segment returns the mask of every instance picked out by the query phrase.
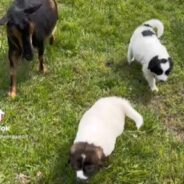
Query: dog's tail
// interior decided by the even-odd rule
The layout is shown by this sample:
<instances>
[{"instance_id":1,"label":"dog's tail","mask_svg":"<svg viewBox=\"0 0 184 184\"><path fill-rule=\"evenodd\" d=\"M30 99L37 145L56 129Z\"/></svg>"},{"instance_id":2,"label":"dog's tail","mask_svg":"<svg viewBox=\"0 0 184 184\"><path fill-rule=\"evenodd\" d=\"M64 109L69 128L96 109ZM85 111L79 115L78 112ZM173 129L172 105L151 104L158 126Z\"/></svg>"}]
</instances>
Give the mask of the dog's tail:
<instances>
[{"instance_id":1,"label":"dog's tail","mask_svg":"<svg viewBox=\"0 0 184 184\"><path fill-rule=\"evenodd\" d=\"M135 122L135 123L138 130L143 124L143 119L142 115L135 110L132 106L128 100L124 99L122 99L122 103L125 114L127 116Z\"/></svg>"},{"instance_id":2,"label":"dog's tail","mask_svg":"<svg viewBox=\"0 0 184 184\"><path fill-rule=\"evenodd\" d=\"M150 20L149 20L145 22L144 21L144 25L150 26L154 29L155 27L157 30L157 37L159 38L163 35L164 31L164 26L162 22L160 20L156 19L152 19Z\"/></svg>"}]
</instances>

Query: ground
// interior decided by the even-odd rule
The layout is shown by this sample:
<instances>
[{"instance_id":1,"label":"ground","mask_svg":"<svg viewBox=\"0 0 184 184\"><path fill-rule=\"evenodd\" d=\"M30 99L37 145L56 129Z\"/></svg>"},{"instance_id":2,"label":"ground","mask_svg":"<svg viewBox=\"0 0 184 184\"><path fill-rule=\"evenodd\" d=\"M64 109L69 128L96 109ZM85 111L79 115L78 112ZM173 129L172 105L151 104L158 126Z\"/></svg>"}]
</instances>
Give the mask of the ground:
<instances>
[{"instance_id":1,"label":"ground","mask_svg":"<svg viewBox=\"0 0 184 184\"><path fill-rule=\"evenodd\" d=\"M11 128L8 132L0 132L0 184L21 184L25 183L38 184L76 184L75 174L68 164L68 156L71 145L75 137L79 121L83 113L100 97L114 95L126 97L144 117L144 125L139 132L128 118L123 135L118 138L116 148L103 169L90 179L89 183L94 184L184 184L184 178L184 102L184 54L183 50L184 36L184 1L180 0L171 1L167 0L138 0L62 0L58 0L59 18L56 34L56 43L51 47L48 43L45 55L48 72L45 76L38 73L38 63L35 52L35 58L33 62L22 61L18 70L18 96L14 99L7 97L7 93L9 85L9 75L7 55L7 44L5 27L0 28L0 108L6 112L5 118L1 124ZM165 32L161 40L167 47L174 61L174 69L167 83L158 83L159 93L152 93L142 75L141 65L134 63L129 67L126 58L128 43L133 31L137 26L150 18L159 18L165 24ZM11 0L1 0L0 11L1 17L5 13ZM17 139L11 137L7 138L7 135L18 135Z\"/></svg>"}]
</instances>

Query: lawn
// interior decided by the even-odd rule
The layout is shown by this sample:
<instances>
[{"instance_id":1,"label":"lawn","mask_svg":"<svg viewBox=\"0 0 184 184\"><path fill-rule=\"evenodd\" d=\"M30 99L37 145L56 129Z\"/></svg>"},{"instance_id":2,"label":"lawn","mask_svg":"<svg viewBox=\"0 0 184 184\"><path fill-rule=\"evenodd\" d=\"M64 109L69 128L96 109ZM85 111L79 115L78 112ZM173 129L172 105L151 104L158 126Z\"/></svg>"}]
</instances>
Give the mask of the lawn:
<instances>
[{"instance_id":1,"label":"lawn","mask_svg":"<svg viewBox=\"0 0 184 184\"><path fill-rule=\"evenodd\" d=\"M45 76L38 73L38 63L36 56L33 62L23 61L20 65L18 71L18 95L14 100L6 96L9 85L9 75L7 55L7 44L5 27L1 27L0 32L0 109L4 110L6 114L5 118L1 124L10 127L9 132L0 132L0 184L22 184L26 183L35 184L76 184L75 174L68 164L68 158L70 147L75 137L79 121L83 113L100 97L115 95L125 97L131 101L135 107L144 117L144 125L139 132L128 118L123 135L118 138L115 150L102 170L89 180L89 184L184 184L184 54L183 50L184 44L184 1L180 0L171 1L167 0L125 0L58 0L59 18L56 35L56 43L52 46L48 45L45 56L48 72ZM137 26L150 18L159 18L165 24L165 32L161 40L167 47L174 61L174 70L167 83L158 83L159 93L152 93L142 75L141 66L135 63L129 66L126 61L128 43L132 33ZM0 14L2 17L12 0L1 0ZM17 140L13 136L18 135Z\"/></svg>"}]
</instances>

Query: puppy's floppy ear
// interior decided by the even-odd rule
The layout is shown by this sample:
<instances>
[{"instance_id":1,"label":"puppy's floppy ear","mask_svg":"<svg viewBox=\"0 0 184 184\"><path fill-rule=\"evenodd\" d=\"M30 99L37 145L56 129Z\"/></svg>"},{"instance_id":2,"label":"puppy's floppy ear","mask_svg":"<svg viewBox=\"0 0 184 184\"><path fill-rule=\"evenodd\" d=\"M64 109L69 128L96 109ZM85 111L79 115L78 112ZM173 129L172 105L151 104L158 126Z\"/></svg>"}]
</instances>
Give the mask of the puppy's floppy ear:
<instances>
[{"instance_id":1,"label":"puppy's floppy ear","mask_svg":"<svg viewBox=\"0 0 184 184\"><path fill-rule=\"evenodd\" d=\"M97 147L96 150L97 155L99 159L102 159L103 157L103 152L101 148L99 147Z\"/></svg>"},{"instance_id":2,"label":"puppy's floppy ear","mask_svg":"<svg viewBox=\"0 0 184 184\"><path fill-rule=\"evenodd\" d=\"M70 150L70 154L74 154L76 150L77 146L76 144L73 144Z\"/></svg>"},{"instance_id":3,"label":"puppy's floppy ear","mask_svg":"<svg viewBox=\"0 0 184 184\"><path fill-rule=\"evenodd\" d=\"M149 63L148 68L148 69L152 71L153 69L154 71L154 69L156 66L156 64L157 66L159 62L158 57L159 56L156 56L152 58Z\"/></svg>"},{"instance_id":4,"label":"puppy's floppy ear","mask_svg":"<svg viewBox=\"0 0 184 184\"><path fill-rule=\"evenodd\" d=\"M156 56L152 58L149 63L148 68L151 72L156 74L157 75L161 75L163 72L162 67L161 69L160 63L162 62L164 62L159 59L158 60L158 56ZM164 63L166 62L165 60Z\"/></svg>"},{"instance_id":5,"label":"puppy's floppy ear","mask_svg":"<svg viewBox=\"0 0 184 184\"><path fill-rule=\"evenodd\" d=\"M102 148L98 147L97 146L96 151L99 161L98 165L101 167L104 165L104 162L106 158L103 152Z\"/></svg>"},{"instance_id":6,"label":"puppy's floppy ear","mask_svg":"<svg viewBox=\"0 0 184 184\"><path fill-rule=\"evenodd\" d=\"M85 145L85 143L79 143L81 142L77 143L74 143L71 148L70 151L71 154L73 154L77 151L78 152L84 149Z\"/></svg>"}]
</instances>

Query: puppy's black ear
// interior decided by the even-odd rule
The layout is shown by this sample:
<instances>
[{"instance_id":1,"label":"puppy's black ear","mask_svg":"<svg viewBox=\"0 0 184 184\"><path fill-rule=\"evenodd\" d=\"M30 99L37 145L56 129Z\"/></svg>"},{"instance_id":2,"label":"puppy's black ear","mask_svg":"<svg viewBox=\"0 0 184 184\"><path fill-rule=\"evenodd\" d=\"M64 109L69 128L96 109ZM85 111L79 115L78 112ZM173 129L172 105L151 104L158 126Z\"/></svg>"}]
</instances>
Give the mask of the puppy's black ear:
<instances>
[{"instance_id":1,"label":"puppy's black ear","mask_svg":"<svg viewBox=\"0 0 184 184\"><path fill-rule=\"evenodd\" d=\"M148 68L151 72L157 74L157 75L161 75L163 72L160 66L160 59L159 61L158 56L156 56L152 58L149 63Z\"/></svg>"},{"instance_id":2,"label":"puppy's black ear","mask_svg":"<svg viewBox=\"0 0 184 184\"><path fill-rule=\"evenodd\" d=\"M152 58L149 63L148 68L148 69L152 71L153 70L155 70L153 69L157 66L155 65L158 65L158 56L156 56Z\"/></svg>"}]
</instances>

